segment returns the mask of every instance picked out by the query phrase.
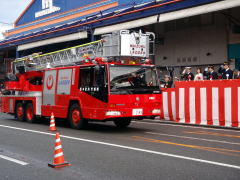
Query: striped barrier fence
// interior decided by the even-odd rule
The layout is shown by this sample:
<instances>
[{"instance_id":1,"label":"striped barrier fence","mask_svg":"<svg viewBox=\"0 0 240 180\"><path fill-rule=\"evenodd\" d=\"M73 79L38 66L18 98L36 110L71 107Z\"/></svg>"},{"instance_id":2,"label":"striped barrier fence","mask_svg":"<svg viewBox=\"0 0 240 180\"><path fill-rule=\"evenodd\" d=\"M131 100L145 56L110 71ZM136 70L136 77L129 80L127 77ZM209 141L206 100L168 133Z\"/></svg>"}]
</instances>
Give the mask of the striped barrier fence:
<instances>
[{"instance_id":1,"label":"striped barrier fence","mask_svg":"<svg viewBox=\"0 0 240 180\"><path fill-rule=\"evenodd\" d=\"M191 81L175 82L175 88L171 88L163 91L162 98L163 105L162 106L162 113L161 118L168 120L172 120L177 122L184 123L206 125L222 126L229 127L240 127L240 80L218 80L214 81Z\"/></svg>"}]
</instances>

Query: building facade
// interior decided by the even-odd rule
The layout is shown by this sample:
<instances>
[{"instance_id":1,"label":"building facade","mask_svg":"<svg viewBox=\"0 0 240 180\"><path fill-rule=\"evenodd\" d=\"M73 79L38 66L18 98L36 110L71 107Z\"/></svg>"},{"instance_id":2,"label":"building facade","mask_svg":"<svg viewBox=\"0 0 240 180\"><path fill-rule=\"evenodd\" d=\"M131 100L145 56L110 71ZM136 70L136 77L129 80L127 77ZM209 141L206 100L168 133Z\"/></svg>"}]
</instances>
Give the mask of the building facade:
<instances>
[{"instance_id":1,"label":"building facade","mask_svg":"<svg viewBox=\"0 0 240 180\"><path fill-rule=\"evenodd\" d=\"M33 0L15 22L15 27L5 33L5 39L0 42L0 61L2 69L0 69L0 79L6 72L10 72L11 62L13 59L34 53L39 52L45 53L87 42L94 40L99 39L100 35L123 29L131 29L136 30L141 29L145 31L152 31L156 33L156 44L155 49L156 55L154 59L155 64L162 66L174 66L176 76L180 73L183 67L188 66L204 68L209 65L220 66L224 61L229 61L233 68L240 68L240 0L143 0L139 1L135 0L90 0L86 1L64 0Z\"/></svg>"}]
</instances>

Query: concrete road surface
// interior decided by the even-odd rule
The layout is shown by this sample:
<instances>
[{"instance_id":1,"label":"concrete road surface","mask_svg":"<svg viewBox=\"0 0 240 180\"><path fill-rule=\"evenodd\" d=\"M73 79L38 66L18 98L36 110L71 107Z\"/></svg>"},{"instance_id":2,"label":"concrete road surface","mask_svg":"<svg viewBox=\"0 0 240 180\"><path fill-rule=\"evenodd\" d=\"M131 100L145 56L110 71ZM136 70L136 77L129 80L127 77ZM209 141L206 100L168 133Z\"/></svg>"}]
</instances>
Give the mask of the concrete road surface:
<instances>
[{"instance_id":1,"label":"concrete road surface","mask_svg":"<svg viewBox=\"0 0 240 180\"><path fill-rule=\"evenodd\" d=\"M123 180L163 180L167 179L178 180L189 180L187 179L200 180L240 180L240 131L235 130L207 128L201 127L147 122L141 121L132 123L128 129L122 130L117 129L111 122L107 123L91 123L86 130L73 130L60 120L56 122L58 131L60 132L65 158L65 160L73 165L60 169L53 169L48 167L48 163L52 163L55 139L55 134L48 131L48 125L49 121L45 120L35 124L30 124L14 120L12 116L0 114L0 180L53 180L72 179Z\"/></svg>"}]
</instances>

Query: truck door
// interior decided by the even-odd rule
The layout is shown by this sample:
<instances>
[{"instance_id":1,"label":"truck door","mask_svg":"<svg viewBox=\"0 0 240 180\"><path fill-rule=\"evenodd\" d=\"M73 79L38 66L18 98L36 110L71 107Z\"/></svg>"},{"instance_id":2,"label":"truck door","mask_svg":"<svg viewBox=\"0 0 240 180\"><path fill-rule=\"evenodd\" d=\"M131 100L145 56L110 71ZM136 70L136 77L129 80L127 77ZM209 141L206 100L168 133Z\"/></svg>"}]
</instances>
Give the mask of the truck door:
<instances>
[{"instance_id":1,"label":"truck door","mask_svg":"<svg viewBox=\"0 0 240 180\"><path fill-rule=\"evenodd\" d=\"M43 97L43 105L47 105L54 106L55 104L55 95L56 81L56 77L57 71L55 70L51 70L49 71L45 71L44 80Z\"/></svg>"},{"instance_id":2,"label":"truck door","mask_svg":"<svg viewBox=\"0 0 240 180\"><path fill-rule=\"evenodd\" d=\"M58 71L57 85L56 98L56 105L64 107L68 107L69 98L71 91L71 85L72 69L62 69ZM63 108L64 110L68 108Z\"/></svg>"},{"instance_id":3,"label":"truck door","mask_svg":"<svg viewBox=\"0 0 240 180\"><path fill-rule=\"evenodd\" d=\"M96 65L98 66L85 67L81 67L80 69L79 88L82 92L84 92L101 101L106 102L108 101L108 95L107 78L106 67L104 66L100 66Z\"/></svg>"}]
</instances>

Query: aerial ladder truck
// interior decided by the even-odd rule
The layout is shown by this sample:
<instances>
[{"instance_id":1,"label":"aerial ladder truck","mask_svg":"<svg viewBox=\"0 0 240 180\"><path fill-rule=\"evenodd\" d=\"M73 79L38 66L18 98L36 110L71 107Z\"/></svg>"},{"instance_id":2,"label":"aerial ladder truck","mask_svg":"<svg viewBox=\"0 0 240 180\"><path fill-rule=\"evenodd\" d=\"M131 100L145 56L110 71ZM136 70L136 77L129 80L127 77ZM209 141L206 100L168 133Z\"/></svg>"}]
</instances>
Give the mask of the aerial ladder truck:
<instances>
[{"instance_id":1,"label":"aerial ladder truck","mask_svg":"<svg viewBox=\"0 0 240 180\"><path fill-rule=\"evenodd\" d=\"M14 114L19 121L35 122L38 118L45 117L50 117L53 112L55 117L68 120L72 128L81 129L90 121L113 121L117 127L122 128L127 127L133 119L141 120L147 117L155 117L160 115L161 111L161 94L157 69L151 62L150 58L154 44L155 35L153 33L131 32L127 29L109 34L103 35L100 40L45 54L34 54L24 57L16 59L13 63L13 73L11 78L5 82L5 88L0 98L0 112Z\"/></svg>"}]
</instances>

